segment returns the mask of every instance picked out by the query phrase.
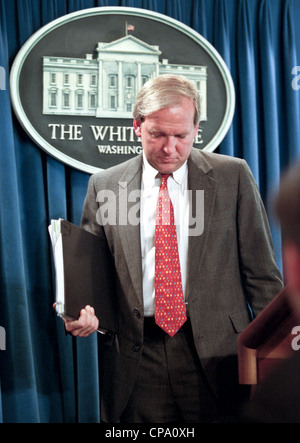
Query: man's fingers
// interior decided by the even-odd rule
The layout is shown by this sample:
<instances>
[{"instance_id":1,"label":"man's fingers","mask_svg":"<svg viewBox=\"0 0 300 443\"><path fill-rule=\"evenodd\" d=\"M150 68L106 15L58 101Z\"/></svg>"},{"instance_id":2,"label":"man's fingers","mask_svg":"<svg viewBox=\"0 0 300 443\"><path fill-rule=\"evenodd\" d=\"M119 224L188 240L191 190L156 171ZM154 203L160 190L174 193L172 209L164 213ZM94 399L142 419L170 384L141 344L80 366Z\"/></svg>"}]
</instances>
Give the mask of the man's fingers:
<instances>
[{"instance_id":1,"label":"man's fingers","mask_svg":"<svg viewBox=\"0 0 300 443\"><path fill-rule=\"evenodd\" d=\"M74 321L69 321L65 320L65 326L67 331L71 333L75 336L85 337L96 331L98 329L99 323L98 319L95 315L94 309L90 306L86 306L85 308L81 310L79 319Z\"/></svg>"}]
</instances>

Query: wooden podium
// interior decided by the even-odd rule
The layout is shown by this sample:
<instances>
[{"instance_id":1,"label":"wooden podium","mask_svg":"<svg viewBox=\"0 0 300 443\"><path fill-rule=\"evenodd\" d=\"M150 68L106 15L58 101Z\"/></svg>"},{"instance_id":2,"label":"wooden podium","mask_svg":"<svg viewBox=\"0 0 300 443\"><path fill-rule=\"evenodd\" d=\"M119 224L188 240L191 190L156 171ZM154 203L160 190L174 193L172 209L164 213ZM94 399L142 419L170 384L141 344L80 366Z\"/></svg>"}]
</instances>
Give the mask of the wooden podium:
<instances>
[{"instance_id":1,"label":"wooden podium","mask_svg":"<svg viewBox=\"0 0 300 443\"><path fill-rule=\"evenodd\" d=\"M290 357L293 352L292 345L292 341L295 337L291 330L300 323L294 316L287 297L287 286L271 301L268 305L249 325L240 335L238 341L239 382L242 384L252 385L253 392L256 386L262 382L274 367L284 359Z\"/></svg>"}]
</instances>

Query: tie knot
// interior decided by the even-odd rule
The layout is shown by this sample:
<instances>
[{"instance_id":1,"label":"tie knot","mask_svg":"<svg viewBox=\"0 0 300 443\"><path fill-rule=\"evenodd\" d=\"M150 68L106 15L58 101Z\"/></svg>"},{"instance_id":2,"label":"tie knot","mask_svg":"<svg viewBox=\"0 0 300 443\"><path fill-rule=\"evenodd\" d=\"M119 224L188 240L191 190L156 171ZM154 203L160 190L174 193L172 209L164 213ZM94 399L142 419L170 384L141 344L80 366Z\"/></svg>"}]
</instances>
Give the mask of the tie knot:
<instances>
[{"instance_id":1,"label":"tie knot","mask_svg":"<svg viewBox=\"0 0 300 443\"><path fill-rule=\"evenodd\" d=\"M170 174L161 174L161 181L162 185L166 185L167 183L168 177L169 179Z\"/></svg>"}]
</instances>

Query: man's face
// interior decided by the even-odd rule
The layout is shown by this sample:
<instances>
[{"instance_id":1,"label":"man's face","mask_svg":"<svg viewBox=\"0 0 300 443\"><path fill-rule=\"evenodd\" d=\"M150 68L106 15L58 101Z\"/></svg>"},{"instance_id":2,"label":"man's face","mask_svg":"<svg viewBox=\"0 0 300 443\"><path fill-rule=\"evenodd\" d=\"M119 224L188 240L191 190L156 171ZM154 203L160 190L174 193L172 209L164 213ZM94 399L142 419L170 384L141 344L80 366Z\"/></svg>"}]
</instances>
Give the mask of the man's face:
<instances>
[{"instance_id":1,"label":"man's face","mask_svg":"<svg viewBox=\"0 0 300 443\"><path fill-rule=\"evenodd\" d=\"M195 109L192 100L184 98L181 104L167 108L162 109L147 116L142 123L134 119L134 127L136 135L141 138L143 150L150 165L163 174L169 174L180 168L189 156L193 145L193 140L197 134L198 126L194 126L194 119Z\"/></svg>"}]
</instances>

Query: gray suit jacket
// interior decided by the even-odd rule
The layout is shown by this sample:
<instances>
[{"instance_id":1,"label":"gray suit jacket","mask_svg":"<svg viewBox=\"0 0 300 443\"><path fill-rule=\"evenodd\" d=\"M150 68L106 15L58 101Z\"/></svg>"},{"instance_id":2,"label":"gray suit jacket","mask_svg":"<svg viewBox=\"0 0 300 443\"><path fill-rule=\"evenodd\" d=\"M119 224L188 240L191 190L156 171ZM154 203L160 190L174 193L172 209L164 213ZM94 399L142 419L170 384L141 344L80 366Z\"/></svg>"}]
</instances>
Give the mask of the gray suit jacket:
<instances>
[{"instance_id":1,"label":"gray suit jacket","mask_svg":"<svg viewBox=\"0 0 300 443\"><path fill-rule=\"evenodd\" d=\"M218 397L233 404L237 385L237 336L249 323L251 318L249 307L255 317L282 288L281 276L276 264L268 222L258 189L249 168L244 160L193 149L188 160L188 185L193 194L193 209L195 207L197 196L195 191L204 190L204 229L201 235L189 237L187 292L188 309L193 331L195 346L209 384ZM93 175L90 180L82 216L82 227L100 236L105 236L115 263L117 273L116 292L118 331L115 337L105 337L101 339L100 371L101 383L101 420L109 422L117 421L125 406L133 387L143 345L143 307L140 226L126 223L123 204L132 192L141 189L142 155L119 165ZM116 223L99 225L99 194L100 190L110 190L117 200L106 203L106 211L116 209ZM127 212L138 216L139 205L135 199L127 205ZM121 207L121 221L118 213Z\"/></svg>"}]
</instances>

